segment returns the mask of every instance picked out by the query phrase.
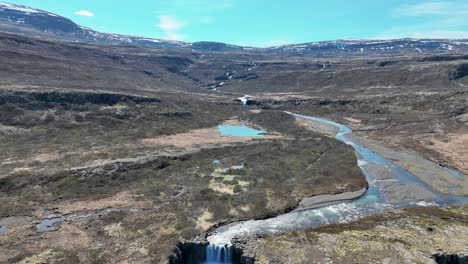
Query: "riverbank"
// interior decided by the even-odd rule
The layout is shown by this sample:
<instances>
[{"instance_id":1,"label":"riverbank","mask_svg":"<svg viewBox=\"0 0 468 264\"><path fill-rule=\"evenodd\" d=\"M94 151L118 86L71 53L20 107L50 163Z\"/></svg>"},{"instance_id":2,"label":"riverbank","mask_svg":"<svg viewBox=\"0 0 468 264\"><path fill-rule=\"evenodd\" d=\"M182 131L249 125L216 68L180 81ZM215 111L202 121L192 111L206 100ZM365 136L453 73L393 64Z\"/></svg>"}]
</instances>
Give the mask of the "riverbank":
<instances>
[{"instance_id":1,"label":"riverbank","mask_svg":"<svg viewBox=\"0 0 468 264\"><path fill-rule=\"evenodd\" d=\"M326 206L339 203L341 202L348 201L361 197L366 194L367 188L362 189L354 192L347 192L335 194L331 194L319 195L303 199L299 204L293 211L298 211L312 209Z\"/></svg>"},{"instance_id":2,"label":"riverbank","mask_svg":"<svg viewBox=\"0 0 468 264\"><path fill-rule=\"evenodd\" d=\"M339 140L353 147L358 155L359 165L369 183L369 189L364 196L357 200L329 205L313 209L295 211L269 219L235 223L220 227L208 236L208 241L212 244L218 245L229 244L234 240L245 239L258 235L288 232L335 223L350 222L366 216L373 215L399 208L432 205L444 205L452 203L466 203L468 199L464 197L443 195L416 176L381 156L372 150L353 141L352 130L345 126L328 120L300 115L293 115L301 120L300 124L313 130L315 126L319 127L319 131L334 135Z\"/></svg>"},{"instance_id":3,"label":"riverbank","mask_svg":"<svg viewBox=\"0 0 468 264\"><path fill-rule=\"evenodd\" d=\"M408 153L400 151L396 151L378 144L376 141L361 137L352 134L347 136L354 142L376 153L413 174L438 191L445 194L468 195L468 176L450 169L444 167L432 161L423 158L412 153ZM339 132L336 127L336 126L315 120L308 119L306 123L304 120L298 120L298 123L307 128L317 132L329 135L335 135Z\"/></svg>"},{"instance_id":4,"label":"riverbank","mask_svg":"<svg viewBox=\"0 0 468 264\"><path fill-rule=\"evenodd\" d=\"M375 141L351 135L352 139L359 144L370 149L399 166L405 169L415 175L433 188L444 194L468 195L468 176L462 174L453 170L450 170L432 161L425 159L414 154L393 150L383 146L378 145Z\"/></svg>"},{"instance_id":5,"label":"riverbank","mask_svg":"<svg viewBox=\"0 0 468 264\"><path fill-rule=\"evenodd\" d=\"M421 263L435 263L436 258L440 260L451 259L468 260L468 209L466 205L447 208L421 207L399 210L367 217L352 223L327 225L319 228L302 230L276 235L267 235L249 239L240 244L244 249L244 254L255 258L256 263L305 263L332 263L336 264L361 263L400 263L404 264ZM465 263L463 262L437 262L441 263Z\"/></svg>"}]
</instances>

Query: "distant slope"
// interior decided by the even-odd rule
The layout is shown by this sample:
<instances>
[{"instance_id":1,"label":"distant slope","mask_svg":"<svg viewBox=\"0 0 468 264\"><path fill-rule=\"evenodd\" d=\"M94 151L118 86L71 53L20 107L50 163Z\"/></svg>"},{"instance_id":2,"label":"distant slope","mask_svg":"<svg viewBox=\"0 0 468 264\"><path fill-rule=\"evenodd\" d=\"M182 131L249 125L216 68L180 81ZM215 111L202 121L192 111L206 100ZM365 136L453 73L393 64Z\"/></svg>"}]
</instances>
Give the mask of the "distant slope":
<instances>
[{"instance_id":1,"label":"distant slope","mask_svg":"<svg viewBox=\"0 0 468 264\"><path fill-rule=\"evenodd\" d=\"M294 57L283 54L259 53L219 52L193 51L186 49L158 49L142 45L138 47L74 42L43 40L12 34L0 33L0 88L15 89L23 87L37 89L57 88L121 92L133 94L144 94L157 91L179 91L201 93L228 93L256 95L266 93L286 93L307 94L315 96L345 97L370 94L376 94L463 89L468 85L468 54L450 55L432 55L381 57L383 56L363 56L359 58L353 58L338 56L332 58Z\"/></svg>"},{"instance_id":2,"label":"distant slope","mask_svg":"<svg viewBox=\"0 0 468 264\"><path fill-rule=\"evenodd\" d=\"M45 11L25 6L0 2L0 31L18 34L24 34L50 38L57 38L70 41L87 42L97 42L109 44L116 44L145 45L160 48L174 48L200 51L243 52L270 53L275 54L279 53L294 56L317 56L321 57L350 55L355 56L380 55L415 55L423 53L468 53L468 40L430 39L407 39L385 40L340 40L288 45L266 48L260 48L244 47L209 41L191 43L117 34L102 33L76 24L70 19Z\"/></svg>"},{"instance_id":3,"label":"distant slope","mask_svg":"<svg viewBox=\"0 0 468 264\"><path fill-rule=\"evenodd\" d=\"M396 39L392 40L341 40L317 42L281 46L269 48L270 51L321 55L332 54L336 55L340 54L387 55L400 55L411 54L434 53L457 53L468 52L468 40L430 39Z\"/></svg>"},{"instance_id":4,"label":"distant slope","mask_svg":"<svg viewBox=\"0 0 468 264\"><path fill-rule=\"evenodd\" d=\"M157 91L178 91L200 93L248 94L253 95L280 93L304 94L315 96L345 97L372 94L398 93L466 89L468 85L468 40L420 40L412 39L379 41L363 40L342 40L280 46L262 49L236 46L213 42L186 43L112 34L101 33L78 25L66 18L45 11L0 2L0 88L14 89L23 88L45 89L52 88L92 90L145 94Z\"/></svg>"},{"instance_id":5,"label":"distant slope","mask_svg":"<svg viewBox=\"0 0 468 264\"><path fill-rule=\"evenodd\" d=\"M105 42L118 43L122 42L131 43L135 42L145 44L162 47L174 46L175 47L183 47L187 45L183 42L171 41L165 41L141 37L128 36L116 34L111 34L101 33L85 27L78 25L69 19L49 12L24 6L0 2L0 29L5 32L18 33L33 33L39 36L59 38L74 41L86 42L90 41L95 42Z\"/></svg>"},{"instance_id":6,"label":"distant slope","mask_svg":"<svg viewBox=\"0 0 468 264\"><path fill-rule=\"evenodd\" d=\"M34 34L38 36L57 38L73 41L86 42L101 42L119 44L119 43L142 44L162 48L190 48L198 50L242 50L242 47L222 43L208 42L201 42L192 44L178 41L164 40L143 37L103 33L78 25L71 20L67 18L45 11L24 6L0 2L0 31L12 33L17 33Z\"/></svg>"}]
</instances>

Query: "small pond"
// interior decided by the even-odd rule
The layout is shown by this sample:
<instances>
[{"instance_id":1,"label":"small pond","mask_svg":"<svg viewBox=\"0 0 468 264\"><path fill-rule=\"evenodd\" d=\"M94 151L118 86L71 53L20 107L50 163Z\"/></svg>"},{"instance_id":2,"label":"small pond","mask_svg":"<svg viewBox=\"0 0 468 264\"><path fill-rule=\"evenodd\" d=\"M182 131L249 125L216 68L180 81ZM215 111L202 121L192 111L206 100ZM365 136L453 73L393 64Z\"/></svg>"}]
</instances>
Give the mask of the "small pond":
<instances>
[{"instance_id":1,"label":"small pond","mask_svg":"<svg viewBox=\"0 0 468 264\"><path fill-rule=\"evenodd\" d=\"M40 222L36 227L37 232L41 232L39 233L45 232L49 232L58 230L59 226L59 224L63 222L65 220L61 217L55 217L53 218L45 219Z\"/></svg>"},{"instance_id":2,"label":"small pond","mask_svg":"<svg viewBox=\"0 0 468 264\"><path fill-rule=\"evenodd\" d=\"M235 125L220 125L219 127L218 125L218 130L221 134L222 135L227 135L237 137L263 137L266 132L267 131L257 130L244 125L237 126Z\"/></svg>"}]
</instances>

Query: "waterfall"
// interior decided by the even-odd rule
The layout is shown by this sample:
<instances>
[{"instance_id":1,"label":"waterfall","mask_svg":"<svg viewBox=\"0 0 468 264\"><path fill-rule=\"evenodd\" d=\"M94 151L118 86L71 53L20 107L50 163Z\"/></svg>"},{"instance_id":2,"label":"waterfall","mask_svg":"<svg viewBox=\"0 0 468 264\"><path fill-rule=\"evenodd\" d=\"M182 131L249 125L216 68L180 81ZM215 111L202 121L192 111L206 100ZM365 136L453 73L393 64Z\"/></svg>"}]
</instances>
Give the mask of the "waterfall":
<instances>
[{"instance_id":1,"label":"waterfall","mask_svg":"<svg viewBox=\"0 0 468 264\"><path fill-rule=\"evenodd\" d=\"M231 264L233 256L231 247L227 246L208 245L206 248L206 260L203 264Z\"/></svg>"},{"instance_id":2,"label":"waterfall","mask_svg":"<svg viewBox=\"0 0 468 264\"><path fill-rule=\"evenodd\" d=\"M252 96L248 95L244 95L243 97L239 97L238 100L240 100L241 104L243 105L247 105L249 102L250 98L252 98Z\"/></svg>"}]
</instances>

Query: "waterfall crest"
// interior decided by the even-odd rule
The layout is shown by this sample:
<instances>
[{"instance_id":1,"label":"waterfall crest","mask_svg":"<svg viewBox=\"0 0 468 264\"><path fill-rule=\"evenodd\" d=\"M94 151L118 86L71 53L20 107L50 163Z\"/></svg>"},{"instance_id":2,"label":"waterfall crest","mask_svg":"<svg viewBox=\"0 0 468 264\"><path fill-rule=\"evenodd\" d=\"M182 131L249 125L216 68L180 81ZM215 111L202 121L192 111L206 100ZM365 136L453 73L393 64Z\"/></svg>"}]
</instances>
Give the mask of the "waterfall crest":
<instances>
[{"instance_id":1,"label":"waterfall crest","mask_svg":"<svg viewBox=\"0 0 468 264\"><path fill-rule=\"evenodd\" d=\"M203 264L230 264L232 263L233 255L232 248L229 246L208 245L206 248L206 260Z\"/></svg>"}]
</instances>

